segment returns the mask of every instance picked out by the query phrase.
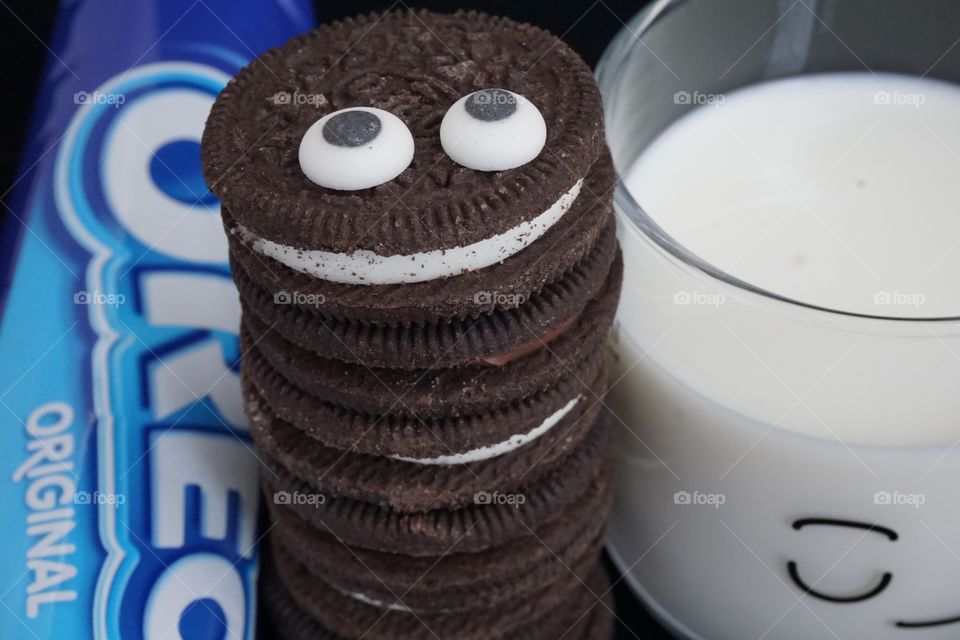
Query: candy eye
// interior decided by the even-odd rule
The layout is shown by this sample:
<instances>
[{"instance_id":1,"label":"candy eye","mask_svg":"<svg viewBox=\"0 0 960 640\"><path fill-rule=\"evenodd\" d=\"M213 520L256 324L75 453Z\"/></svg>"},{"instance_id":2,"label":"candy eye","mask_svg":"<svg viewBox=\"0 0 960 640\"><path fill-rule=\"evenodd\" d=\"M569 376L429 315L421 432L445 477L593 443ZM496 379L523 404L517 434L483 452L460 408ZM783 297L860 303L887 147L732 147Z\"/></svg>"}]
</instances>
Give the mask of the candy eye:
<instances>
[{"instance_id":1,"label":"candy eye","mask_svg":"<svg viewBox=\"0 0 960 640\"><path fill-rule=\"evenodd\" d=\"M374 187L394 179L408 167L414 155L414 140L406 125L393 114L377 108L357 107L337 111L321 118L308 129L302 138L299 149L299 160L302 171L311 181L323 187L337 190L352 191Z\"/></svg>"},{"instance_id":2,"label":"candy eye","mask_svg":"<svg viewBox=\"0 0 960 640\"><path fill-rule=\"evenodd\" d=\"M526 98L510 91L492 88L480 90L465 96L452 105L443 118L440 129L440 139L444 150L453 161L468 168L483 171L501 171L524 165L537 157L546 142L546 124L539 110Z\"/></svg>"}]
</instances>

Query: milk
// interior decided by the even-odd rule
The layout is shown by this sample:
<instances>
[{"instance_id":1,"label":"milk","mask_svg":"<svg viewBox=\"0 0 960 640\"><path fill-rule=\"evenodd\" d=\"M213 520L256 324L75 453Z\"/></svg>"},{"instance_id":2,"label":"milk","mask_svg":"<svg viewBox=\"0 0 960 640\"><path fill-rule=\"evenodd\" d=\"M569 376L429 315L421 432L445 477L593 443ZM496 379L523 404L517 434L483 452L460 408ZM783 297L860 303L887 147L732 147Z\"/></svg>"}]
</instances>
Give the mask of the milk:
<instances>
[{"instance_id":1,"label":"milk","mask_svg":"<svg viewBox=\"0 0 960 640\"><path fill-rule=\"evenodd\" d=\"M625 180L641 206L680 244L731 275L787 297L835 309L871 314L921 317L960 315L960 179L960 88L940 82L862 73L809 77L762 84L721 98L715 105L694 110L683 121L666 131L632 168ZM900 293L884 314L874 295L883 292Z\"/></svg>"},{"instance_id":2,"label":"milk","mask_svg":"<svg viewBox=\"0 0 960 640\"><path fill-rule=\"evenodd\" d=\"M940 82L881 74L847 73L774 81L711 99L676 122L651 145L623 177L628 190L659 227L678 244L734 278L806 305L871 317L835 313L770 299L708 276L664 251L619 212L627 277L613 342L616 362L610 405L618 417L618 492L608 541L630 584L673 630L704 640L855 638L957 638L960 632L960 572L960 342L960 322L920 320L960 314L960 89Z\"/></svg>"}]
</instances>

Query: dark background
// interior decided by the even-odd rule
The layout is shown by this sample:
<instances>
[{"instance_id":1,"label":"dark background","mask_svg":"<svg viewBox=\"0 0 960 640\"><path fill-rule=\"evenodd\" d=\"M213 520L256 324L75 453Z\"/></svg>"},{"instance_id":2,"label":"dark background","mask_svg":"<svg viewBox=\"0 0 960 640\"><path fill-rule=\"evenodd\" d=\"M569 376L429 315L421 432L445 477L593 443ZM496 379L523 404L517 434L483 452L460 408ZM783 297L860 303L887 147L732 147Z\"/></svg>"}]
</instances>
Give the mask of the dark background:
<instances>
[{"instance_id":1,"label":"dark background","mask_svg":"<svg viewBox=\"0 0 960 640\"><path fill-rule=\"evenodd\" d=\"M19 177L17 165L25 140L33 100L47 53L46 43L56 15L56 0L0 0L0 56L5 95L0 101L4 124L0 147L0 193L3 201L9 203L8 186ZM445 0L424 1L406 0L396 6L422 7L442 11L451 11L458 8L483 10L541 26L560 36L594 66L611 38L630 18L646 4L648 0L491 0L470 2ZM615 590L617 615L622 621L616 638L638 638L644 640L666 640L669 636L656 627L620 581ZM387 1L319 0L315 2L318 21L323 22L355 14L384 10L395 4ZM123 2L136 2L140 0L116 0ZM237 1L238 8L242 6L242 0Z\"/></svg>"}]
</instances>

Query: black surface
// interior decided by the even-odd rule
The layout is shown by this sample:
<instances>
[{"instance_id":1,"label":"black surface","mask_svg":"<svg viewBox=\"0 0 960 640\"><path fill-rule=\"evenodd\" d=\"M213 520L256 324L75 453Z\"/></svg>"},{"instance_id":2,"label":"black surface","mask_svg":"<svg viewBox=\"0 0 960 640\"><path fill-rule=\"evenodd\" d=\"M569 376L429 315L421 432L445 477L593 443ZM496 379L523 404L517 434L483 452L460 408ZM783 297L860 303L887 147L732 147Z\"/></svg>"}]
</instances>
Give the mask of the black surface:
<instances>
[{"instance_id":1,"label":"black surface","mask_svg":"<svg viewBox=\"0 0 960 640\"><path fill-rule=\"evenodd\" d=\"M327 21L355 14L383 10L392 6L424 7L435 10L450 11L456 8L477 9L539 25L559 35L581 54L591 66L595 65L607 44L623 24L646 4L646 0L494 0L467 2L453 2L449 0L394 2L359 0L325 1L315 2L318 21ZM17 175L17 165L27 131L29 117L47 50L46 44L55 17L57 4L55 0L0 0L0 48L6 97L0 101L3 118L3 134L0 138L0 199L8 204L11 187L15 181L30 177ZM620 580L615 588L617 615L621 621L616 639L668 640L670 636L654 623ZM6 214L5 208L0 208L0 215ZM138 0L113 0L123 2Z\"/></svg>"}]
</instances>

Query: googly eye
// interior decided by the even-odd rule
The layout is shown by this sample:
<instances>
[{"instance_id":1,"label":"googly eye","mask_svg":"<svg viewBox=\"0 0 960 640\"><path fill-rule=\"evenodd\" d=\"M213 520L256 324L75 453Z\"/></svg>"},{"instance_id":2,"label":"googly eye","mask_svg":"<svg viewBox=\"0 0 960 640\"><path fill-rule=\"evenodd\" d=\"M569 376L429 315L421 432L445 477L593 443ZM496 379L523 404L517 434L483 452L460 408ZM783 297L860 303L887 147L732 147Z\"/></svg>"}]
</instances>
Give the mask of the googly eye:
<instances>
[{"instance_id":1,"label":"googly eye","mask_svg":"<svg viewBox=\"0 0 960 640\"><path fill-rule=\"evenodd\" d=\"M443 118L440 129L441 143L445 152L454 162L471 169L482 171L500 171L522 166L538 156L546 142L546 124L540 112L529 100L518 94L502 89L491 88L477 91L461 98L451 106Z\"/></svg>"},{"instance_id":2,"label":"googly eye","mask_svg":"<svg viewBox=\"0 0 960 640\"><path fill-rule=\"evenodd\" d=\"M373 187L388 182L396 177L410 165L414 154L414 140L406 125L393 114L377 108L357 107L340 110L322 117L305 132L299 147L299 160L302 171L311 181L323 187L345 191L354 191Z\"/></svg>"}]
</instances>

